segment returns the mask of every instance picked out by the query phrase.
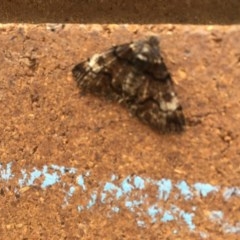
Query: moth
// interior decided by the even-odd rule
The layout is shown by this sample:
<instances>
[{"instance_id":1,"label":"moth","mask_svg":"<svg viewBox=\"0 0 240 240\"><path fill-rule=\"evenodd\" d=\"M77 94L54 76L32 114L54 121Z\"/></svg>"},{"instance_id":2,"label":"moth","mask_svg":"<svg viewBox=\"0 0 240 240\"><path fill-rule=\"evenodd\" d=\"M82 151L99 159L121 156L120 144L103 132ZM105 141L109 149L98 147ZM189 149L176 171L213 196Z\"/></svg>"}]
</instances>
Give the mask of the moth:
<instances>
[{"instance_id":1,"label":"moth","mask_svg":"<svg viewBox=\"0 0 240 240\"><path fill-rule=\"evenodd\" d=\"M173 131L180 132L184 130L185 122L185 118L175 90L173 81L160 53L159 44L159 39L155 36L151 36L144 39L133 42L115 46L102 53L94 55L85 61L76 65L72 70L73 75L79 87L85 92L89 92L95 95L103 96L107 98L120 103L126 107L131 113L139 118L143 122L153 128L161 132L169 132Z\"/></svg>"}]
</instances>

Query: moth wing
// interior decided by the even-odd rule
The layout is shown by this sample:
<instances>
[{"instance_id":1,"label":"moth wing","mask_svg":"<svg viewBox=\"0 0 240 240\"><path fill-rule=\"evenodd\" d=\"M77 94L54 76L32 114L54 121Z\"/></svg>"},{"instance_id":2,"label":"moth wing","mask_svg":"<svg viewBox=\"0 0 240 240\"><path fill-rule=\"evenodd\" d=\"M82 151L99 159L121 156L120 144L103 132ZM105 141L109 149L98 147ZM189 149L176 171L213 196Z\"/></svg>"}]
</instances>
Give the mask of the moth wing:
<instances>
[{"instance_id":1,"label":"moth wing","mask_svg":"<svg viewBox=\"0 0 240 240\"><path fill-rule=\"evenodd\" d=\"M99 95L104 95L111 99L115 99L120 101L124 96L129 98L131 94L126 90L129 88L122 88L126 85L124 83L130 80L129 83L136 86L136 82L132 81L132 79L137 79L135 75L138 75L136 67L134 64L130 64L131 60L134 56L134 53L132 49L129 44L123 44L114 47L103 53L94 55L86 61L78 64L73 68L72 72L74 77L78 84L82 89L93 93Z\"/></svg>"}]
</instances>

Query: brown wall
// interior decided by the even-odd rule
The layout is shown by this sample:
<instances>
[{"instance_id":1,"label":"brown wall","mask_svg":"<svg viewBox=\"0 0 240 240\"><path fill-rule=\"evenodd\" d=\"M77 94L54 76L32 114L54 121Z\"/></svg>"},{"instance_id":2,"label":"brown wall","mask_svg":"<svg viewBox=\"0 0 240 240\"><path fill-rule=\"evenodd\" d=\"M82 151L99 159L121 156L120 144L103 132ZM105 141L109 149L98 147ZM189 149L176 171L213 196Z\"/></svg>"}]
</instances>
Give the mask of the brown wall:
<instances>
[{"instance_id":1,"label":"brown wall","mask_svg":"<svg viewBox=\"0 0 240 240\"><path fill-rule=\"evenodd\" d=\"M182 23L205 24L231 24L240 22L240 1L236 0L179 0L140 0L133 0L129 1L125 0L90 0L92 1L78 0L67 1L61 0L56 0L50 1L40 0L18 0L12 1L6 0L2 0L0 10L0 22L29 22L33 23L46 22L66 22L99 23Z\"/></svg>"}]
</instances>

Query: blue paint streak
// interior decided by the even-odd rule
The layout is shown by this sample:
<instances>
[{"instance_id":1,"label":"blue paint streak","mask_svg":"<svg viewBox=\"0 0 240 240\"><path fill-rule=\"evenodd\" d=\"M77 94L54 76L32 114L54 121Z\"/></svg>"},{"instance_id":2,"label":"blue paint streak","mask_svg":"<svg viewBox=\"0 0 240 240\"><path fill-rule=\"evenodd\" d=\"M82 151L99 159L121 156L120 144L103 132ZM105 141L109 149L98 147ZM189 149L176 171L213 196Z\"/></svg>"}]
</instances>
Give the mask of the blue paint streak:
<instances>
[{"instance_id":1,"label":"blue paint streak","mask_svg":"<svg viewBox=\"0 0 240 240\"><path fill-rule=\"evenodd\" d=\"M88 209L92 208L96 203L97 195L97 193L95 192L91 194L91 198L88 203L86 208Z\"/></svg>"},{"instance_id":2,"label":"blue paint streak","mask_svg":"<svg viewBox=\"0 0 240 240\"><path fill-rule=\"evenodd\" d=\"M115 206L113 208L112 206L112 211L116 213L120 212L120 208Z\"/></svg>"},{"instance_id":3,"label":"blue paint streak","mask_svg":"<svg viewBox=\"0 0 240 240\"><path fill-rule=\"evenodd\" d=\"M79 175L77 178L77 182L79 186L80 185L84 191L86 191L86 187L84 181L83 175Z\"/></svg>"},{"instance_id":4,"label":"blue paint streak","mask_svg":"<svg viewBox=\"0 0 240 240\"><path fill-rule=\"evenodd\" d=\"M66 172L66 168L65 167L52 164L50 167L51 168L55 170L60 171L60 172L62 175Z\"/></svg>"},{"instance_id":5,"label":"blue paint streak","mask_svg":"<svg viewBox=\"0 0 240 240\"><path fill-rule=\"evenodd\" d=\"M211 218L209 219L215 222L221 222L221 220L222 220L224 215L222 211L212 211L210 214L209 218Z\"/></svg>"},{"instance_id":6,"label":"blue paint streak","mask_svg":"<svg viewBox=\"0 0 240 240\"><path fill-rule=\"evenodd\" d=\"M143 200L131 200L133 201L129 200L127 200L125 201L125 205L130 211L134 212L136 206L137 207L139 207L142 203L143 205Z\"/></svg>"},{"instance_id":7,"label":"blue paint streak","mask_svg":"<svg viewBox=\"0 0 240 240\"><path fill-rule=\"evenodd\" d=\"M108 182L104 185L103 190L103 192L101 194L101 201L102 203L106 203L105 200L109 194L117 199L119 199L123 194L123 193L122 189L117 186L114 184L110 182ZM111 199L112 201L112 198Z\"/></svg>"},{"instance_id":8,"label":"blue paint streak","mask_svg":"<svg viewBox=\"0 0 240 240\"><path fill-rule=\"evenodd\" d=\"M229 188L226 188L223 194L224 199L227 201L232 197L234 196L239 197L240 197L240 187L233 187Z\"/></svg>"},{"instance_id":9,"label":"blue paint streak","mask_svg":"<svg viewBox=\"0 0 240 240\"><path fill-rule=\"evenodd\" d=\"M69 202L68 201L74 194L74 193L76 190L77 189L73 186L72 185L66 193L66 195L64 199L64 204L62 206L68 205Z\"/></svg>"},{"instance_id":10,"label":"blue paint streak","mask_svg":"<svg viewBox=\"0 0 240 240\"><path fill-rule=\"evenodd\" d=\"M125 178L122 182L121 186L123 190L123 192L124 194L129 193L134 189L134 186L129 183L130 179L131 179L129 175L128 177Z\"/></svg>"},{"instance_id":11,"label":"blue paint streak","mask_svg":"<svg viewBox=\"0 0 240 240\"><path fill-rule=\"evenodd\" d=\"M74 193L76 189L74 188L76 187L71 186L73 187L70 187L68 194L70 197L73 196Z\"/></svg>"},{"instance_id":12,"label":"blue paint streak","mask_svg":"<svg viewBox=\"0 0 240 240\"><path fill-rule=\"evenodd\" d=\"M105 200L107 196L107 194L103 192L101 194L101 201L104 205L106 203Z\"/></svg>"},{"instance_id":13,"label":"blue paint streak","mask_svg":"<svg viewBox=\"0 0 240 240\"><path fill-rule=\"evenodd\" d=\"M60 180L58 175L57 174L57 173L50 174L46 173L44 174L45 178L45 179L41 186L43 188L45 188L49 186L53 185Z\"/></svg>"},{"instance_id":14,"label":"blue paint streak","mask_svg":"<svg viewBox=\"0 0 240 240\"><path fill-rule=\"evenodd\" d=\"M54 184L60 181L60 178L56 172L51 173L53 174L48 173L48 166L44 165L46 166L43 166L43 169L42 174L43 174L45 178L42 184L41 185L42 188L45 188Z\"/></svg>"},{"instance_id":15,"label":"blue paint streak","mask_svg":"<svg viewBox=\"0 0 240 240\"><path fill-rule=\"evenodd\" d=\"M140 190L144 189L145 185L145 180L142 178L138 176L135 176L134 178L134 182L135 188L140 189Z\"/></svg>"},{"instance_id":16,"label":"blue paint streak","mask_svg":"<svg viewBox=\"0 0 240 240\"><path fill-rule=\"evenodd\" d=\"M165 223L171 221L175 220L175 217L169 212L171 211L165 211L163 217L162 216L161 221Z\"/></svg>"},{"instance_id":17,"label":"blue paint streak","mask_svg":"<svg viewBox=\"0 0 240 240\"><path fill-rule=\"evenodd\" d=\"M156 180L139 176L128 176L119 184L115 183L119 178L116 174L112 174L109 182L103 183L99 182L99 187L93 189L86 205L76 205L78 211L87 210L94 207L98 198L102 204L111 204L111 212L116 214L120 212L122 208L126 208L135 215L137 225L143 227L148 226L144 220L147 216L153 223L159 221L166 223L171 221L175 221L177 225L181 220L185 222L189 230L199 234L199 238L208 238L208 233L197 231L194 222L195 213L199 206L191 206L191 212L186 212L175 205L170 205L170 209L164 208L164 201L173 201L177 204L179 197L184 197L181 200L189 201L200 196L207 197L210 193L215 194L221 194L223 200L227 201L232 198L240 198L240 187L237 186L225 188L224 191L219 191L220 187L205 183L196 183L190 186L183 180L175 184L169 179L162 179ZM13 191L18 191L19 187L30 186L34 185L36 179L43 177L40 187L45 188L61 181L61 186L67 194L63 200L67 205L69 199L74 195L79 187L83 188L82 195L87 189L85 182L85 177L89 177L92 172L88 171L83 174L79 174L77 169L73 168L68 168L53 164L48 166L46 165L41 169L34 168L30 171L25 169L20 170L21 175L17 181L18 185ZM219 208L209 213L209 221L216 222L222 226L223 232L227 233L236 234L240 234L240 221L234 226L229 224L225 219L224 213ZM4 169L0 163L0 180L7 182L15 176L12 172L12 164L10 161ZM71 174L76 178L75 185L71 183L65 182L60 178L66 174ZM148 194L148 186L154 186L154 190L157 187L156 195ZM125 206L121 204L124 202Z\"/></svg>"},{"instance_id":18,"label":"blue paint streak","mask_svg":"<svg viewBox=\"0 0 240 240\"><path fill-rule=\"evenodd\" d=\"M0 179L7 181L13 178L14 177L14 173L13 175L11 170L12 164L12 162L11 162L6 165L6 169L3 169L2 164L0 164Z\"/></svg>"},{"instance_id":19,"label":"blue paint streak","mask_svg":"<svg viewBox=\"0 0 240 240\"><path fill-rule=\"evenodd\" d=\"M197 183L193 185L195 186L194 187L197 191L199 196L200 195L204 197L207 197L208 194L212 192L218 192L218 190L219 188L215 186L213 186L210 184Z\"/></svg>"},{"instance_id":20,"label":"blue paint streak","mask_svg":"<svg viewBox=\"0 0 240 240\"><path fill-rule=\"evenodd\" d=\"M153 204L155 205L150 206L147 211L149 216L151 217L152 221L152 222L156 222L157 221L156 216L162 213L162 209L157 206L157 204Z\"/></svg>"},{"instance_id":21,"label":"blue paint streak","mask_svg":"<svg viewBox=\"0 0 240 240\"><path fill-rule=\"evenodd\" d=\"M228 223L226 223L223 225L223 229L225 233L234 234L240 234L240 222L239 222L235 225L237 226L233 226Z\"/></svg>"},{"instance_id":22,"label":"blue paint streak","mask_svg":"<svg viewBox=\"0 0 240 240\"><path fill-rule=\"evenodd\" d=\"M193 218L195 214L193 213L188 213L182 210L181 210L179 215L182 217L188 226L188 228L192 231L196 228L195 224L193 222Z\"/></svg>"},{"instance_id":23,"label":"blue paint streak","mask_svg":"<svg viewBox=\"0 0 240 240\"><path fill-rule=\"evenodd\" d=\"M110 182L107 182L104 187L103 189L104 193L108 192L112 194L114 196L115 194L116 199L119 199L123 194L122 189L118 187L114 184Z\"/></svg>"},{"instance_id":24,"label":"blue paint streak","mask_svg":"<svg viewBox=\"0 0 240 240\"><path fill-rule=\"evenodd\" d=\"M26 170L24 168L22 171L21 169L22 176L23 177L18 180L18 183L19 185L21 189L26 182L27 176Z\"/></svg>"},{"instance_id":25,"label":"blue paint streak","mask_svg":"<svg viewBox=\"0 0 240 240\"><path fill-rule=\"evenodd\" d=\"M177 185L176 183L176 187L180 190L180 195L182 195L183 196L185 200L189 200L193 198L193 193L192 193L190 188L186 182L184 181L180 181Z\"/></svg>"},{"instance_id":26,"label":"blue paint streak","mask_svg":"<svg viewBox=\"0 0 240 240\"><path fill-rule=\"evenodd\" d=\"M158 187L158 199L161 200L167 201L171 192L172 188L172 184L171 180L167 179L163 179L161 180L156 182L156 184Z\"/></svg>"},{"instance_id":27,"label":"blue paint streak","mask_svg":"<svg viewBox=\"0 0 240 240\"><path fill-rule=\"evenodd\" d=\"M33 172L31 173L30 174L30 178L27 183L28 187L30 185L33 185L35 180L39 178L41 175L43 173L35 168Z\"/></svg>"}]
</instances>

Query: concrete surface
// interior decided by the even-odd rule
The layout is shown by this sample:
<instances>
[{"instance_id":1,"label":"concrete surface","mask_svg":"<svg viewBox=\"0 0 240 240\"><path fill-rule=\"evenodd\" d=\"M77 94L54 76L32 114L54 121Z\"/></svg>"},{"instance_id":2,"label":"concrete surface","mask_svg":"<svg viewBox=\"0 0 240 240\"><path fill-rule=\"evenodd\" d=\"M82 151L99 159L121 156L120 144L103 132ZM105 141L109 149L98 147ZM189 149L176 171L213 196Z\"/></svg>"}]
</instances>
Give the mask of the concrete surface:
<instances>
[{"instance_id":1,"label":"concrete surface","mask_svg":"<svg viewBox=\"0 0 240 240\"><path fill-rule=\"evenodd\" d=\"M229 239L238 239L240 231L240 176L239 153L240 116L239 111L240 77L240 29L239 25L227 26L160 25L69 25L44 24L39 25L10 24L0 26L0 62L1 66L0 73L1 82L0 91L0 211L0 231L2 239ZM176 84L176 88L187 119L187 130L182 134L159 135L130 116L126 110L117 104L90 95L80 96L76 84L72 78L71 70L74 65L97 52L101 52L114 44L118 44L137 39L150 34L159 35L163 56Z\"/></svg>"}]
</instances>

